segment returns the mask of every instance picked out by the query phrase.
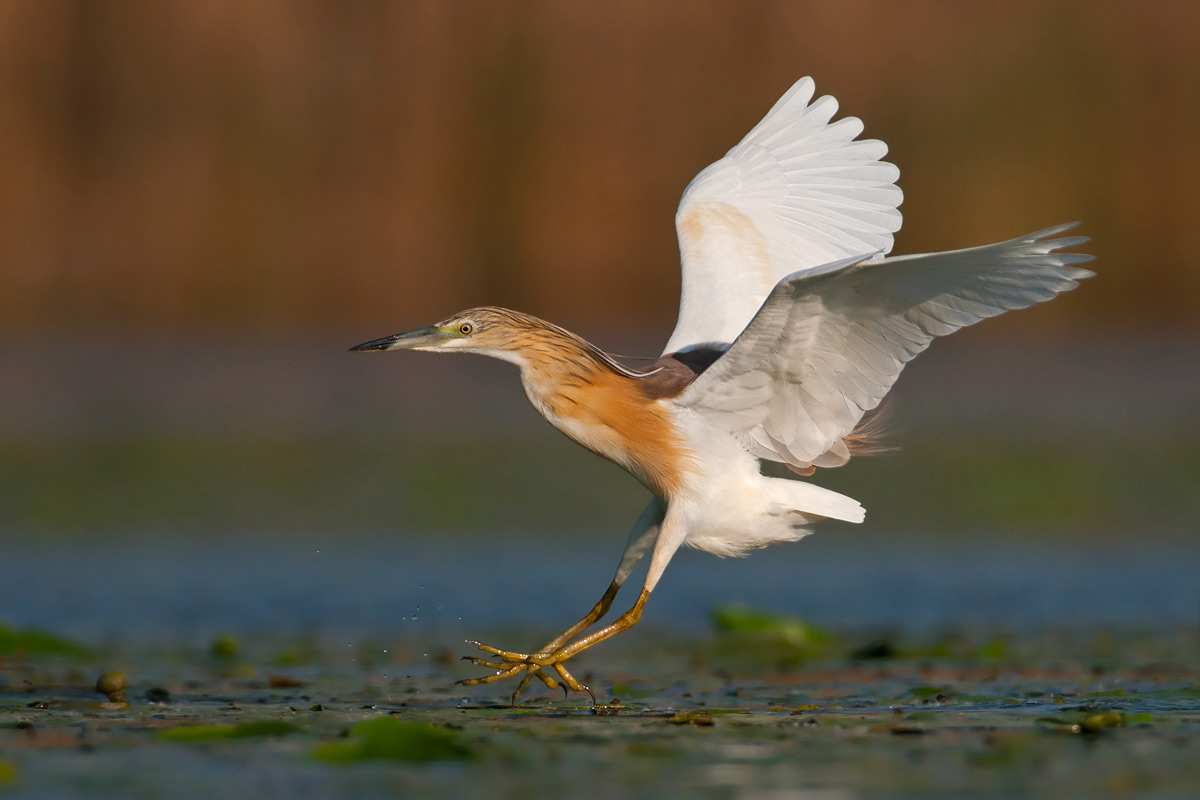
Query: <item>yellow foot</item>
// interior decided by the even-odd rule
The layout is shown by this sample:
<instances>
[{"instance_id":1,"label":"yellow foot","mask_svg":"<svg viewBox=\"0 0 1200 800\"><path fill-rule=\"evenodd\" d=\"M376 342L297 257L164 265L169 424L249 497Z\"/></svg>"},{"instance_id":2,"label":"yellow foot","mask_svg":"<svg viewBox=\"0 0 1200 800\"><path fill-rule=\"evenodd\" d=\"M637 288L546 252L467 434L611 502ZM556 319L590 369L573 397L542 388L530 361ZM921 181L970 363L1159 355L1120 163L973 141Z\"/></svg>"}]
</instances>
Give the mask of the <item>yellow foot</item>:
<instances>
[{"instance_id":1,"label":"yellow foot","mask_svg":"<svg viewBox=\"0 0 1200 800\"><path fill-rule=\"evenodd\" d=\"M563 688L565 695L570 690L588 693L594 705L597 699L590 687L578 681L562 664L568 656L563 656L560 652L528 654L498 649L469 639L467 644L472 644L482 651L496 657L500 661L491 661L474 656L462 656L463 660L467 660L478 666L496 670L494 674L483 677L456 681L460 685L477 685L486 684L525 673L511 697L512 705L516 705L519 696L535 677L551 689ZM546 669L551 669L561 678L562 683L546 674Z\"/></svg>"}]
</instances>

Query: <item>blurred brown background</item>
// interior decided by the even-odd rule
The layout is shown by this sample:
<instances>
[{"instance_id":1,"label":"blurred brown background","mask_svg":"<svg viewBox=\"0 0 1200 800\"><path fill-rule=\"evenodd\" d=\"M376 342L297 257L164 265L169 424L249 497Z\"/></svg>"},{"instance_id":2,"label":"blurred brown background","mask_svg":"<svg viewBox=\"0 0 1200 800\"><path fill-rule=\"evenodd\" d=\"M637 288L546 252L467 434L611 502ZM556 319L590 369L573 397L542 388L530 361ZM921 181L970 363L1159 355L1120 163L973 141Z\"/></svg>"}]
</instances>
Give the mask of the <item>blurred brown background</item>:
<instances>
[{"instance_id":1,"label":"blurred brown background","mask_svg":"<svg viewBox=\"0 0 1200 800\"><path fill-rule=\"evenodd\" d=\"M739 140L795 80L806 74L888 145L906 195L897 254L987 244L1078 218L1099 276L1065 298L970 329L918 359L897 386L896 458L867 459L816 478L865 502L873 530L1028 530L1078 534L1193 531L1200 471L1200 223L1200 6L1188 1L1128 2L465 2L32 0L0 2L0 533L229 532L624 529L644 503L644 490L616 468L566 443L529 409L509 365L411 354L372 358L345 354L345 347L486 302L511 306L561 323L613 351L655 354L674 324L679 282L672 214L688 180Z\"/></svg>"},{"instance_id":2,"label":"blurred brown background","mask_svg":"<svg viewBox=\"0 0 1200 800\"><path fill-rule=\"evenodd\" d=\"M144 333L361 331L360 339L419 325L471 304L498 303L527 310L591 334L632 330L661 342L673 324L678 282L672 212L689 178L735 143L798 77L809 75L890 147L906 196L895 253L947 249L997 240L1080 218L1102 277L1074 296L987 327L995 335L1027 330L1196 329L1200 277L1200 61L1194 45L1200 10L1193 2L708 2L587 4L570 2L200 2L41 0L0 3L0 335L12 338Z\"/></svg>"}]
</instances>

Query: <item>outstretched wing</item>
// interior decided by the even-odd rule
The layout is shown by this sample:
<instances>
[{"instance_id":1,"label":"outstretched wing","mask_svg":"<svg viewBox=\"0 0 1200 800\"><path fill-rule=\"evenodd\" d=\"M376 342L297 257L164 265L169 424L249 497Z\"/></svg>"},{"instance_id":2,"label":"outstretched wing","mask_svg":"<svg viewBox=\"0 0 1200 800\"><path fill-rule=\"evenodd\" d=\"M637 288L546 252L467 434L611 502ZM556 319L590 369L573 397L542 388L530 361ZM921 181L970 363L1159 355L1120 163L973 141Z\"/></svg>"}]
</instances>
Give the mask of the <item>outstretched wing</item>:
<instances>
[{"instance_id":1,"label":"outstretched wing","mask_svg":"<svg viewBox=\"0 0 1200 800\"><path fill-rule=\"evenodd\" d=\"M850 256L882 254L892 249L892 234L901 226L901 190L894 184L900 172L894 165L880 161L888 147L878 140L854 141L864 128L860 120L851 116L830 124L838 105L835 99L827 95L810 104L815 86L807 76L796 83L745 138L722 158L701 172L686 189L677 211L676 226L682 261L682 290L678 322L664 352L676 352L698 344L725 347L741 333L779 280L796 272Z\"/></svg>"},{"instance_id":2,"label":"outstretched wing","mask_svg":"<svg viewBox=\"0 0 1200 800\"><path fill-rule=\"evenodd\" d=\"M1078 281L1094 274L1071 265L1092 260L1087 254L1054 252L1089 241L1086 237L1049 239L1074 225L1056 227L1010 241L965 250L873 260L849 259L790 276L779 282L746 329L727 350L675 400L739 437L754 456L802 467L844 462L842 439L853 430L866 411L876 407L894 383L904 365L927 347L932 339L1009 310L1029 306L1076 287Z\"/></svg>"}]
</instances>

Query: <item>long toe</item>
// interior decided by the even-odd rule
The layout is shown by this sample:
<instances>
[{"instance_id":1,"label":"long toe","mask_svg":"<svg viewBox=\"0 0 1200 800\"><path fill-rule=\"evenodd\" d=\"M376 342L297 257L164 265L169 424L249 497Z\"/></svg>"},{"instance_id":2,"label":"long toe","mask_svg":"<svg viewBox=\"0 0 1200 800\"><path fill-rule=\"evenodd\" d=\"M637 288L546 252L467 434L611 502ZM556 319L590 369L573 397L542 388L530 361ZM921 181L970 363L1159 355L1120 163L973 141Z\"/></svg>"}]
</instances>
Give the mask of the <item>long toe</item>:
<instances>
[{"instance_id":1,"label":"long toe","mask_svg":"<svg viewBox=\"0 0 1200 800\"><path fill-rule=\"evenodd\" d=\"M530 660L530 654L504 650L473 640L466 640L466 643L474 645L480 650L497 656L506 661L513 662L525 662Z\"/></svg>"},{"instance_id":2,"label":"long toe","mask_svg":"<svg viewBox=\"0 0 1200 800\"><path fill-rule=\"evenodd\" d=\"M491 662L475 656L463 655L460 660L470 661L473 665L500 670L507 670L512 668L514 664L510 662Z\"/></svg>"},{"instance_id":3,"label":"long toe","mask_svg":"<svg viewBox=\"0 0 1200 800\"><path fill-rule=\"evenodd\" d=\"M466 686L487 684L510 677L528 668L523 663L509 668L499 671L492 675L456 681L457 684Z\"/></svg>"}]
</instances>

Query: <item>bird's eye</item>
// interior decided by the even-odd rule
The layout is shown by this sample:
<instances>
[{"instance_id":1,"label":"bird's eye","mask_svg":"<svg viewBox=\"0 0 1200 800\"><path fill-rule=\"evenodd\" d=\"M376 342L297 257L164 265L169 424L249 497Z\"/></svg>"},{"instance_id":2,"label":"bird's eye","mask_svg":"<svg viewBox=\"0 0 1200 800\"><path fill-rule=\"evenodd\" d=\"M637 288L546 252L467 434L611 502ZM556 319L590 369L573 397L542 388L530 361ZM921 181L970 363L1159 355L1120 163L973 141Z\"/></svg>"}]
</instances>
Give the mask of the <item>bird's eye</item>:
<instances>
[{"instance_id":1,"label":"bird's eye","mask_svg":"<svg viewBox=\"0 0 1200 800\"><path fill-rule=\"evenodd\" d=\"M474 326L470 323L463 323L458 328L459 332L463 335L468 335L473 332Z\"/></svg>"}]
</instances>

